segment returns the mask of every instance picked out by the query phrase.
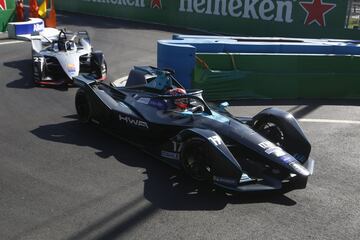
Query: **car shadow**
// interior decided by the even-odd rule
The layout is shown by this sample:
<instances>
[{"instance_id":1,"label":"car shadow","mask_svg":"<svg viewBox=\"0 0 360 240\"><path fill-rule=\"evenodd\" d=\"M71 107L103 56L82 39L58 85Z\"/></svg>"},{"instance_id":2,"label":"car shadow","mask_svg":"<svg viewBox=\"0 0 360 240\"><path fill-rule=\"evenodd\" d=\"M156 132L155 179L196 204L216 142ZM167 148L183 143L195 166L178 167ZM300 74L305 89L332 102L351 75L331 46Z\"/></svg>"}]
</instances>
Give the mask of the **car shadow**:
<instances>
[{"instance_id":1,"label":"car shadow","mask_svg":"<svg viewBox=\"0 0 360 240\"><path fill-rule=\"evenodd\" d=\"M32 60L30 59L23 59L25 60L21 60L9 62L4 62L4 66L11 68L18 69L19 71L20 78L11 82L10 82L5 85L9 88L25 89L29 89L37 87L42 88L49 88L54 89L60 91L66 91L73 86L62 85L58 86L46 85L48 86L36 86L33 81L32 76Z\"/></svg>"},{"instance_id":2,"label":"car shadow","mask_svg":"<svg viewBox=\"0 0 360 240\"><path fill-rule=\"evenodd\" d=\"M34 84L30 73L32 73L32 60L30 59L25 59L23 60L19 60L10 62L6 62L5 61L4 66L15 69L19 70L19 72L20 78L11 82L9 82L6 86L9 88L16 88L27 89L35 87L35 84Z\"/></svg>"},{"instance_id":3,"label":"car shadow","mask_svg":"<svg viewBox=\"0 0 360 240\"><path fill-rule=\"evenodd\" d=\"M35 135L40 138L49 141L92 147L99 157L105 159L111 156L115 157L118 161L129 166L144 168L147 178L144 182L144 197L152 203L157 208L171 210L218 210L222 209L228 204L241 204L267 202L288 206L296 205L295 201L285 196L285 192L251 193L247 193L231 195L225 193L208 185L197 184L179 170L174 169L164 163L149 156L138 149L108 134L103 130L92 124L85 125L76 120L71 120L56 124L43 125L31 131ZM74 119L74 114L65 118Z\"/></svg>"}]
</instances>

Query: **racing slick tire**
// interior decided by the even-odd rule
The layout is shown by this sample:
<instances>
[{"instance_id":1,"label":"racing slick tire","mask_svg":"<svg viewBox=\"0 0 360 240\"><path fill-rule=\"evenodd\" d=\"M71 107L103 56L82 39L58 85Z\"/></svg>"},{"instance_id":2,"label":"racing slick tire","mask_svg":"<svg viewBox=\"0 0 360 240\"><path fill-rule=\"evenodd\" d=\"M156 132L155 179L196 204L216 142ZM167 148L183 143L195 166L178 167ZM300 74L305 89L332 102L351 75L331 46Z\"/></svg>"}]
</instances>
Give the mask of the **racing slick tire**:
<instances>
[{"instance_id":1,"label":"racing slick tire","mask_svg":"<svg viewBox=\"0 0 360 240\"><path fill-rule=\"evenodd\" d=\"M212 178L211 157L209 153L208 144L205 140L197 137L189 139L185 141L183 149L181 153L182 166L185 172L192 178L197 181L202 182L212 182Z\"/></svg>"},{"instance_id":2,"label":"racing slick tire","mask_svg":"<svg viewBox=\"0 0 360 240\"><path fill-rule=\"evenodd\" d=\"M35 85L39 85L39 83L41 82L42 76L41 78L42 74L41 71L39 67L39 66L34 63L33 64L33 82Z\"/></svg>"},{"instance_id":3,"label":"racing slick tire","mask_svg":"<svg viewBox=\"0 0 360 240\"><path fill-rule=\"evenodd\" d=\"M79 120L82 123L88 123L91 121L92 115L92 108L90 102L86 93L83 89L79 89L76 94L75 101L75 105Z\"/></svg>"}]
</instances>

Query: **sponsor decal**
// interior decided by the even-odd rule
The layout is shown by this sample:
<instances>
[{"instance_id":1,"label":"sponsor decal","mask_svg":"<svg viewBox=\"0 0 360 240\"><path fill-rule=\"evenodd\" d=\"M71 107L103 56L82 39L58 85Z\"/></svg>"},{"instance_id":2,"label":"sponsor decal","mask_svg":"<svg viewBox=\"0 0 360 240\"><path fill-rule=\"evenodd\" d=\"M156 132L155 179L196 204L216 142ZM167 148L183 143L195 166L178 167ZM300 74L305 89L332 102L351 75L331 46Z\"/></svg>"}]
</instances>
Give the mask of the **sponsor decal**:
<instances>
[{"instance_id":1,"label":"sponsor decal","mask_svg":"<svg viewBox=\"0 0 360 240\"><path fill-rule=\"evenodd\" d=\"M292 157L288 154L285 155L280 157L280 159L284 162L288 164L292 162L294 162L294 158Z\"/></svg>"},{"instance_id":2,"label":"sponsor decal","mask_svg":"<svg viewBox=\"0 0 360 240\"><path fill-rule=\"evenodd\" d=\"M180 159L179 154L177 153L165 151L161 151L161 156L166 158L178 160Z\"/></svg>"},{"instance_id":3,"label":"sponsor decal","mask_svg":"<svg viewBox=\"0 0 360 240\"><path fill-rule=\"evenodd\" d=\"M271 142L269 141L264 141L266 142L262 142L258 144L261 148L265 149L276 146Z\"/></svg>"},{"instance_id":4,"label":"sponsor decal","mask_svg":"<svg viewBox=\"0 0 360 240\"><path fill-rule=\"evenodd\" d=\"M221 183L235 185L237 184L237 180L228 178L221 177L215 176L213 176L213 180L216 182L220 182Z\"/></svg>"},{"instance_id":5,"label":"sponsor decal","mask_svg":"<svg viewBox=\"0 0 360 240\"><path fill-rule=\"evenodd\" d=\"M287 153L279 147L272 147L267 149L266 148L265 152L270 155L271 154L275 155L277 157L281 157L286 155Z\"/></svg>"},{"instance_id":6,"label":"sponsor decal","mask_svg":"<svg viewBox=\"0 0 360 240\"><path fill-rule=\"evenodd\" d=\"M222 140L218 135L214 135L214 136L208 138L208 140L214 144L216 146L220 145L222 144Z\"/></svg>"},{"instance_id":7,"label":"sponsor decal","mask_svg":"<svg viewBox=\"0 0 360 240\"><path fill-rule=\"evenodd\" d=\"M34 24L33 27L33 32L39 32L44 30L44 23L37 23L39 24Z\"/></svg>"},{"instance_id":8,"label":"sponsor decal","mask_svg":"<svg viewBox=\"0 0 360 240\"><path fill-rule=\"evenodd\" d=\"M76 72L76 68L75 64L67 64L67 70L72 73L75 72Z\"/></svg>"},{"instance_id":9,"label":"sponsor decal","mask_svg":"<svg viewBox=\"0 0 360 240\"><path fill-rule=\"evenodd\" d=\"M293 1L275 0L180 0L179 12L183 12L221 16L228 16L232 17L250 19L268 21L273 21L283 23L292 23L293 21L292 15L293 9Z\"/></svg>"},{"instance_id":10,"label":"sponsor decal","mask_svg":"<svg viewBox=\"0 0 360 240\"><path fill-rule=\"evenodd\" d=\"M149 128L147 122L136 119L134 119L128 116L122 116L120 113L119 115L119 120L122 121L126 122L128 124L133 125L138 127L147 128L147 129Z\"/></svg>"},{"instance_id":11,"label":"sponsor decal","mask_svg":"<svg viewBox=\"0 0 360 240\"><path fill-rule=\"evenodd\" d=\"M151 0L151 2L150 7L153 8L162 9L162 5L161 0Z\"/></svg>"},{"instance_id":12,"label":"sponsor decal","mask_svg":"<svg viewBox=\"0 0 360 240\"><path fill-rule=\"evenodd\" d=\"M300 6L306 11L306 17L304 23L306 25L310 25L314 23L315 23L319 26L324 27L326 26L326 22L325 15L335 8L337 4L331 3L326 3L322 0L312 0L312 2L307 1L303 1L299 2Z\"/></svg>"},{"instance_id":13,"label":"sponsor decal","mask_svg":"<svg viewBox=\"0 0 360 240\"><path fill-rule=\"evenodd\" d=\"M277 157L281 157L287 155L287 153L281 148L277 146L271 142L270 141L266 141L258 144L260 147L264 149L267 154L273 154Z\"/></svg>"},{"instance_id":14,"label":"sponsor decal","mask_svg":"<svg viewBox=\"0 0 360 240\"><path fill-rule=\"evenodd\" d=\"M150 100L150 98L140 98L136 101L143 104L149 104Z\"/></svg>"},{"instance_id":15,"label":"sponsor decal","mask_svg":"<svg viewBox=\"0 0 360 240\"><path fill-rule=\"evenodd\" d=\"M0 0L0 9L3 10L7 10L6 0Z\"/></svg>"},{"instance_id":16,"label":"sponsor decal","mask_svg":"<svg viewBox=\"0 0 360 240\"><path fill-rule=\"evenodd\" d=\"M158 109L159 110L165 110L167 107L166 102L165 104L164 100L158 99L151 99L149 103L149 105Z\"/></svg>"}]
</instances>

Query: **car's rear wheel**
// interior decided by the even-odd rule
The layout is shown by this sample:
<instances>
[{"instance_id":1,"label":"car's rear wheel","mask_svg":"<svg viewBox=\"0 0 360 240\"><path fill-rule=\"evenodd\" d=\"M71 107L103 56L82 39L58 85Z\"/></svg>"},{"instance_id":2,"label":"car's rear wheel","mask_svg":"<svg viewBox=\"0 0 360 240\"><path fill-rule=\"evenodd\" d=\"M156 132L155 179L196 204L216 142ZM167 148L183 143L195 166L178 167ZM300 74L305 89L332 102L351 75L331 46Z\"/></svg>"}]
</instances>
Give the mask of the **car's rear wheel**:
<instances>
[{"instance_id":1,"label":"car's rear wheel","mask_svg":"<svg viewBox=\"0 0 360 240\"><path fill-rule=\"evenodd\" d=\"M92 115L92 111L89 99L84 90L80 89L76 92L75 103L76 109L80 122L85 123L86 123L90 122Z\"/></svg>"},{"instance_id":2,"label":"car's rear wheel","mask_svg":"<svg viewBox=\"0 0 360 240\"><path fill-rule=\"evenodd\" d=\"M181 156L183 167L186 173L191 177L196 180L201 182L212 181L211 157L209 154L207 143L203 139L199 138L191 138L185 142L183 150Z\"/></svg>"}]
</instances>

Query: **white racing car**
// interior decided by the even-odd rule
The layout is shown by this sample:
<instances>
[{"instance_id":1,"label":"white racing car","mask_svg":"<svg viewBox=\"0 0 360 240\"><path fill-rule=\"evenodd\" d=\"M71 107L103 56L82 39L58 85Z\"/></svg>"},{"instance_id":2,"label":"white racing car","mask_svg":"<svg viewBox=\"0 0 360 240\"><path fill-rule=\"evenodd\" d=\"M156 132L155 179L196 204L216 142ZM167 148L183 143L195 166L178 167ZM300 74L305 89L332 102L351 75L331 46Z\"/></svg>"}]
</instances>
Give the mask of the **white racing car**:
<instances>
[{"instance_id":1,"label":"white racing car","mask_svg":"<svg viewBox=\"0 0 360 240\"><path fill-rule=\"evenodd\" d=\"M101 51L93 51L88 33L85 31L81 31L73 33L60 30L57 37L49 38L45 36L31 37L32 46L33 76L34 83L38 85L56 85L73 84L73 78L81 74L90 74L98 80L105 80L107 76L107 66L104 55Z\"/></svg>"}]
</instances>

